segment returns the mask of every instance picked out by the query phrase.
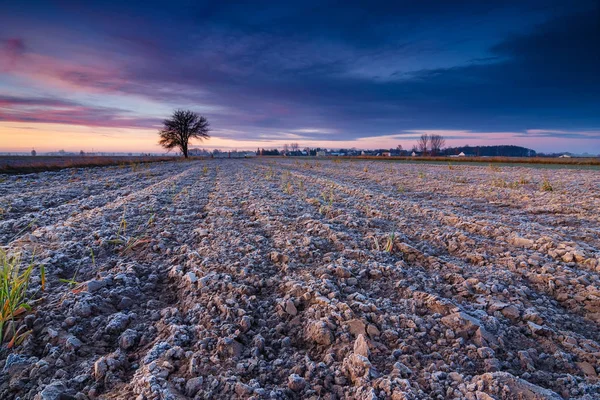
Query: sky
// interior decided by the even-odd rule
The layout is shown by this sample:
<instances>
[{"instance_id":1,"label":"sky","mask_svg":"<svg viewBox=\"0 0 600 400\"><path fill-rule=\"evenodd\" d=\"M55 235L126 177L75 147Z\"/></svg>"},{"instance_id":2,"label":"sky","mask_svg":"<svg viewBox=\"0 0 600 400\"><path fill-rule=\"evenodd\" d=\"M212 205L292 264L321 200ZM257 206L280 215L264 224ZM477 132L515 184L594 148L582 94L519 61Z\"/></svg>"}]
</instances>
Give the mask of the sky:
<instances>
[{"instance_id":1,"label":"sky","mask_svg":"<svg viewBox=\"0 0 600 400\"><path fill-rule=\"evenodd\" d=\"M160 1L0 1L0 151L96 151L159 152L157 131L174 109L189 109L206 116L212 126L211 140L192 144L206 149L248 149L280 147L285 143L296 142L301 146L336 148L411 148L422 133L442 134L450 146L513 144L544 152L600 153L600 2L596 0L518 0L326 1Z\"/></svg>"}]
</instances>

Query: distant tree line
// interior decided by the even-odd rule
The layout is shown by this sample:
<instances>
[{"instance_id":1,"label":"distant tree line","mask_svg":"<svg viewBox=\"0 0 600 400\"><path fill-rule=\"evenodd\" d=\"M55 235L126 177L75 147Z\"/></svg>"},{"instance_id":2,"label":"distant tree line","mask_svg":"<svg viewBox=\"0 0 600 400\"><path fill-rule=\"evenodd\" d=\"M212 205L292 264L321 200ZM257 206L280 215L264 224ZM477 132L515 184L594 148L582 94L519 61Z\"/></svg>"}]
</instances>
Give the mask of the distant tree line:
<instances>
[{"instance_id":1,"label":"distant tree line","mask_svg":"<svg viewBox=\"0 0 600 400\"><path fill-rule=\"evenodd\" d=\"M281 155L281 154L278 149L274 148L275 149L266 149L262 148L262 149L257 150L256 154L259 156L277 156Z\"/></svg>"},{"instance_id":2,"label":"distant tree line","mask_svg":"<svg viewBox=\"0 0 600 400\"><path fill-rule=\"evenodd\" d=\"M484 156L491 157L495 156L508 157L534 157L538 154L534 150L520 146L510 145L480 146L471 146L467 145L465 146L444 148L441 154L444 155L459 155L461 152L468 156Z\"/></svg>"},{"instance_id":3,"label":"distant tree line","mask_svg":"<svg viewBox=\"0 0 600 400\"><path fill-rule=\"evenodd\" d=\"M340 149L336 151L328 151L327 149L306 147L302 150L297 142L284 144L282 150L276 148L270 149L259 148L256 152L256 156L316 156L322 154L334 156L350 156L365 155L388 156L405 156L409 155L444 156L458 155L462 153L467 156L533 157L537 155L534 150L519 146L509 145L485 146L467 146L445 148L446 140L441 134L422 134L411 151L404 150L400 144L394 149L367 150L349 149ZM189 154L189 143L190 139L202 140L209 139L210 125L205 117L188 110L175 110L170 118L163 120L163 127L159 132L160 139L159 144L169 151L177 148L186 159ZM198 155L208 153L194 148L191 155ZM211 156L220 155L220 150L214 149ZM82 150L79 155L84 156L85 154ZM65 154L63 149L58 154ZM36 155L35 150L30 153Z\"/></svg>"},{"instance_id":4,"label":"distant tree line","mask_svg":"<svg viewBox=\"0 0 600 400\"><path fill-rule=\"evenodd\" d=\"M282 150L275 148L271 149L259 148L255 151L257 156L281 156L283 155L288 156L316 156L318 152L327 152L327 149L318 147L319 148L312 148L306 147L301 149L297 142L290 144L284 144Z\"/></svg>"},{"instance_id":5,"label":"distant tree line","mask_svg":"<svg viewBox=\"0 0 600 400\"><path fill-rule=\"evenodd\" d=\"M378 155L401 156L409 156L413 154L429 156L443 156L458 155L463 152L466 156L489 156L518 157L534 157L538 155L534 150L520 146L508 145L482 146L474 146L444 147L446 144L446 140L442 135L434 134L424 134L419 137L417 142L410 151L404 149L400 144L395 148L386 149L362 150L354 148L348 149L328 150L324 148L310 148L306 147L301 149L297 143L288 144L284 144L282 149L257 149L256 155L261 156L315 156L323 151L326 155L341 156L350 156L367 155L374 156Z\"/></svg>"}]
</instances>

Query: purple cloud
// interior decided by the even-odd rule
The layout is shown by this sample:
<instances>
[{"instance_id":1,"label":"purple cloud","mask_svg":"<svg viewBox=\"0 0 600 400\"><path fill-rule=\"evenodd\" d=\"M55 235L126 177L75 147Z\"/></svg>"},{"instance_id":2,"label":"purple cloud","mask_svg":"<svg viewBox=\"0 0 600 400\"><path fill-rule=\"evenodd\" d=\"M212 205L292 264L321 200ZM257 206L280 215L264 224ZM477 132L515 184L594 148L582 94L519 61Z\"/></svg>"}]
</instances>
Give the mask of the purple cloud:
<instances>
[{"instance_id":1,"label":"purple cloud","mask_svg":"<svg viewBox=\"0 0 600 400\"><path fill-rule=\"evenodd\" d=\"M157 118L143 118L132 116L130 112L116 108L102 107L92 107L68 101L44 98L24 98L0 96L0 121L39 123L51 123L77 125L92 127L137 128L155 128L160 126L161 120Z\"/></svg>"}]
</instances>

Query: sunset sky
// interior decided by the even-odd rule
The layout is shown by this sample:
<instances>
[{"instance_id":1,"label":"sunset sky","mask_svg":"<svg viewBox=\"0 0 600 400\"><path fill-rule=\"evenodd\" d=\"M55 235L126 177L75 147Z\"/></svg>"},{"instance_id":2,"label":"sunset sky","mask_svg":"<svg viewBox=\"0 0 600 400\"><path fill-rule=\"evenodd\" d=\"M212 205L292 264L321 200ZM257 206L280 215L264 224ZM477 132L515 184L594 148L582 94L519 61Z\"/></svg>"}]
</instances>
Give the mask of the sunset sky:
<instances>
[{"instance_id":1,"label":"sunset sky","mask_svg":"<svg viewBox=\"0 0 600 400\"><path fill-rule=\"evenodd\" d=\"M0 1L0 151L90 151L159 152L156 135L162 120L176 108L192 109L207 117L213 129L211 140L198 145L205 148L244 149L279 147L284 143L297 142L302 146L376 148L411 147L422 132L441 133L450 145L516 144L547 152L562 151L600 153L600 13L598 0L533 0L529 1L435 0L382 2L374 1L205 2L191 1L22 1Z\"/></svg>"}]
</instances>

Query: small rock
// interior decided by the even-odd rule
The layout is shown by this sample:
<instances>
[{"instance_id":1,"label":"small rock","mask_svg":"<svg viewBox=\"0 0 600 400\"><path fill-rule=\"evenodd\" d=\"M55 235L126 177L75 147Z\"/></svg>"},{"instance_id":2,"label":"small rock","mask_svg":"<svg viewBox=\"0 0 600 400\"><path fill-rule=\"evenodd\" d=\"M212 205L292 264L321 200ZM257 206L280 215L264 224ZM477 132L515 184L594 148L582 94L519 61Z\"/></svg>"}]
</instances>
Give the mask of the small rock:
<instances>
[{"instance_id":1,"label":"small rock","mask_svg":"<svg viewBox=\"0 0 600 400\"><path fill-rule=\"evenodd\" d=\"M528 248L532 248L534 245L534 241L526 238L520 237L515 237L512 239L512 243L516 246Z\"/></svg>"},{"instance_id":2,"label":"small rock","mask_svg":"<svg viewBox=\"0 0 600 400\"><path fill-rule=\"evenodd\" d=\"M354 343L354 347L353 349L354 353L362 356L368 359L370 354L368 342L363 334L359 334L357 338Z\"/></svg>"},{"instance_id":3,"label":"small rock","mask_svg":"<svg viewBox=\"0 0 600 400\"><path fill-rule=\"evenodd\" d=\"M481 347L477 349L477 350L479 357L483 359L493 358L495 355L495 351L488 347Z\"/></svg>"},{"instance_id":4,"label":"small rock","mask_svg":"<svg viewBox=\"0 0 600 400\"><path fill-rule=\"evenodd\" d=\"M251 394L253 390L250 386L245 384L241 382L237 382L235 386L235 393L241 398L248 398L250 394Z\"/></svg>"},{"instance_id":5,"label":"small rock","mask_svg":"<svg viewBox=\"0 0 600 400\"><path fill-rule=\"evenodd\" d=\"M494 397L491 396L484 392L480 391L476 391L475 394L477 400L495 400Z\"/></svg>"},{"instance_id":6,"label":"small rock","mask_svg":"<svg viewBox=\"0 0 600 400\"><path fill-rule=\"evenodd\" d=\"M483 381L492 384L497 387L504 387L507 393L517 393L524 399L536 399L559 400L563 398L551 390L540 387L506 372L495 372L491 373L486 373L480 376Z\"/></svg>"},{"instance_id":7,"label":"small rock","mask_svg":"<svg viewBox=\"0 0 600 400\"><path fill-rule=\"evenodd\" d=\"M441 322L455 331L455 333L462 337L467 338L473 335L479 328L481 324L477 319L463 312L457 312L446 316L441 319Z\"/></svg>"},{"instance_id":8,"label":"small rock","mask_svg":"<svg viewBox=\"0 0 600 400\"><path fill-rule=\"evenodd\" d=\"M134 304L132 299L126 296L123 296L120 301L117 307L120 310L126 310L130 309L133 305Z\"/></svg>"},{"instance_id":9,"label":"small rock","mask_svg":"<svg viewBox=\"0 0 600 400\"><path fill-rule=\"evenodd\" d=\"M135 330L131 329L128 329L123 332L119 338L119 345L122 349L127 350L134 348L136 344L138 338L138 334Z\"/></svg>"},{"instance_id":10,"label":"small rock","mask_svg":"<svg viewBox=\"0 0 600 400\"><path fill-rule=\"evenodd\" d=\"M66 388L62 382L54 382L47 385L40 393L36 395L35 400L69 400L76 398L66 393L65 394Z\"/></svg>"},{"instance_id":11,"label":"small rock","mask_svg":"<svg viewBox=\"0 0 600 400\"><path fill-rule=\"evenodd\" d=\"M207 287L213 279L213 277L212 275L208 275L203 277L198 280L198 287L201 288Z\"/></svg>"},{"instance_id":12,"label":"small rock","mask_svg":"<svg viewBox=\"0 0 600 400\"><path fill-rule=\"evenodd\" d=\"M368 334L371 338L376 337L380 335L380 331L379 330L375 325L371 324L370 323L367 327L367 332Z\"/></svg>"},{"instance_id":13,"label":"small rock","mask_svg":"<svg viewBox=\"0 0 600 400\"><path fill-rule=\"evenodd\" d=\"M87 282L87 291L91 293L93 293L103 288L106 284L104 281L100 280L92 280Z\"/></svg>"},{"instance_id":14,"label":"small rock","mask_svg":"<svg viewBox=\"0 0 600 400\"><path fill-rule=\"evenodd\" d=\"M292 390L292 391L299 392L303 390L306 384L306 383L305 379L296 374L291 374L288 378L288 388Z\"/></svg>"},{"instance_id":15,"label":"small rock","mask_svg":"<svg viewBox=\"0 0 600 400\"><path fill-rule=\"evenodd\" d=\"M297 310L293 302L294 301L288 300L285 303L285 312L293 316L297 315Z\"/></svg>"},{"instance_id":16,"label":"small rock","mask_svg":"<svg viewBox=\"0 0 600 400\"><path fill-rule=\"evenodd\" d=\"M520 319L520 313L517 307L513 306L514 305L509 305L500 311L505 317L510 319L514 321Z\"/></svg>"},{"instance_id":17,"label":"small rock","mask_svg":"<svg viewBox=\"0 0 600 400\"><path fill-rule=\"evenodd\" d=\"M459 373L453 371L448 374L448 376L452 381L457 382L459 383L463 381L463 376Z\"/></svg>"},{"instance_id":18,"label":"small rock","mask_svg":"<svg viewBox=\"0 0 600 400\"><path fill-rule=\"evenodd\" d=\"M369 275L372 279L378 279L382 277L382 273L380 270L376 269L372 269L368 271Z\"/></svg>"},{"instance_id":19,"label":"small rock","mask_svg":"<svg viewBox=\"0 0 600 400\"><path fill-rule=\"evenodd\" d=\"M587 362L577 362L576 364L584 374L587 378L590 378L594 380L597 379L597 375L596 371L594 367L591 363Z\"/></svg>"},{"instance_id":20,"label":"small rock","mask_svg":"<svg viewBox=\"0 0 600 400\"><path fill-rule=\"evenodd\" d=\"M307 332L308 338L320 345L330 345L333 341L333 335L331 331L325 322L321 321L317 321L309 325Z\"/></svg>"},{"instance_id":21,"label":"small rock","mask_svg":"<svg viewBox=\"0 0 600 400\"><path fill-rule=\"evenodd\" d=\"M361 380L367 379L372 376L376 376L377 374L368 358L355 353L352 353L351 355L345 358L342 365L342 369L350 378L352 382L357 382Z\"/></svg>"},{"instance_id":22,"label":"small rock","mask_svg":"<svg viewBox=\"0 0 600 400\"><path fill-rule=\"evenodd\" d=\"M240 325L241 329L243 333L247 332L251 327L252 323L252 319L248 316L244 316L241 318Z\"/></svg>"},{"instance_id":23,"label":"small rock","mask_svg":"<svg viewBox=\"0 0 600 400\"><path fill-rule=\"evenodd\" d=\"M350 332L351 333L355 336L366 333L365 328L365 323L359 319L352 319L346 323Z\"/></svg>"},{"instance_id":24,"label":"small rock","mask_svg":"<svg viewBox=\"0 0 600 400\"><path fill-rule=\"evenodd\" d=\"M243 351L244 347L242 344L234 339L226 337L219 340L217 347L218 352L223 356L236 357L240 357Z\"/></svg>"},{"instance_id":25,"label":"small rock","mask_svg":"<svg viewBox=\"0 0 600 400\"><path fill-rule=\"evenodd\" d=\"M66 348L71 351L77 351L83 344L77 337L73 336L69 336L66 340L65 345Z\"/></svg>"},{"instance_id":26,"label":"small rock","mask_svg":"<svg viewBox=\"0 0 600 400\"><path fill-rule=\"evenodd\" d=\"M10 375L12 375L26 366L30 364L29 359L23 355L15 353L10 353L7 357L4 364L3 372L7 372Z\"/></svg>"},{"instance_id":27,"label":"small rock","mask_svg":"<svg viewBox=\"0 0 600 400\"><path fill-rule=\"evenodd\" d=\"M129 323L130 319L128 315L120 312L119 313L113 314L110 318L109 322L105 328L106 332L111 333L117 333L121 332L126 328Z\"/></svg>"},{"instance_id":28,"label":"small rock","mask_svg":"<svg viewBox=\"0 0 600 400\"><path fill-rule=\"evenodd\" d=\"M335 271L336 275L341 278L347 278L351 277L351 273L350 272L347 268L340 266L338 266Z\"/></svg>"},{"instance_id":29,"label":"small rock","mask_svg":"<svg viewBox=\"0 0 600 400\"><path fill-rule=\"evenodd\" d=\"M567 263L569 263L573 261L574 259L574 255L572 254L574 253L568 252L562 256L562 260Z\"/></svg>"},{"instance_id":30,"label":"small rock","mask_svg":"<svg viewBox=\"0 0 600 400\"><path fill-rule=\"evenodd\" d=\"M190 379L186 382L186 392L187 396L192 397L200 390L203 384L203 378L204 377L200 376L199 377L195 377Z\"/></svg>"},{"instance_id":31,"label":"small rock","mask_svg":"<svg viewBox=\"0 0 600 400\"><path fill-rule=\"evenodd\" d=\"M527 324L532 334L542 336L548 336L551 334L551 330L546 327L547 326L542 326L528 320Z\"/></svg>"},{"instance_id":32,"label":"small rock","mask_svg":"<svg viewBox=\"0 0 600 400\"><path fill-rule=\"evenodd\" d=\"M413 373L411 369L401 362L396 362L393 367L394 369L394 373L401 376L402 378L406 378L410 377Z\"/></svg>"},{"instance_id":33,"label":"small rock","mask_svg":"<svg viewBox=\"0 0 600 400\"><path fill-rule=\"evenodd\" d=\"M274 251L270 253L270 258L272 262L277 263L285 263L287 262L289 258L285 255L275 251Z\"/></svg>"},{"instance_id":34,"label":"small rock","mask_svg":"<svg viewBox=\"0 0 600 400\"><path fill-rule=\"evenodd\" d=\"M190 271L185 275L186 281L192 284L196 283L198 280L198 279L195 273Z\"/></svg>"},{"instance_id":35,"label":"small rock","mask_svg":"<svg viewBox=\"0 0 600 400\"><path fill-rule=\"evenodd\" d=\"M83 300L79 301L78 301L74 307L74 311L76 315L83 317L90 317L92 314L92 307L87 301Z\"/></svg>"},{"instance_id":36,"label":"small rock","mask_svg":"<svg viewBox=\"0 0 600 400\"><path fill-rule=\"evenodd\" d=\"M101 357L101 358L97 360L94 364L94 375L96 380L100 380L105 376L107 371L108 371L108 365L107 365L105 357Z\"/></svg>"}]
</instances>

